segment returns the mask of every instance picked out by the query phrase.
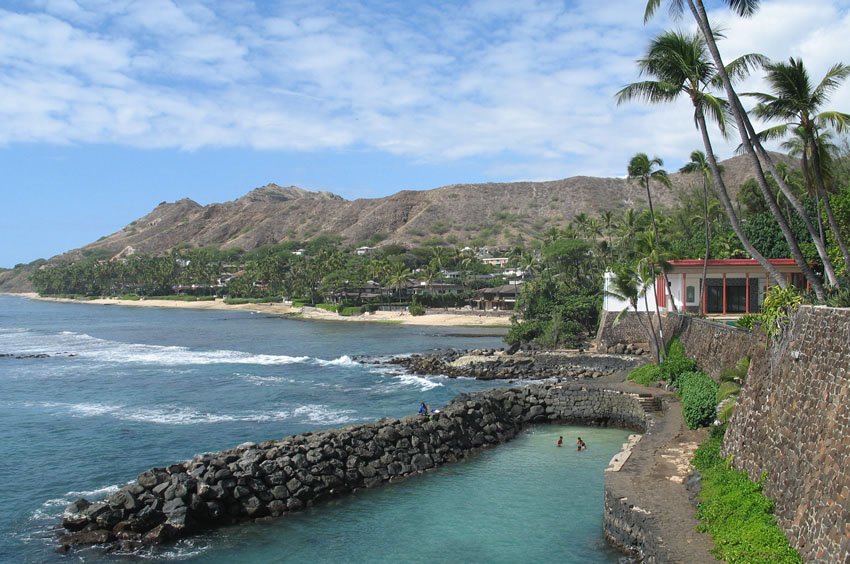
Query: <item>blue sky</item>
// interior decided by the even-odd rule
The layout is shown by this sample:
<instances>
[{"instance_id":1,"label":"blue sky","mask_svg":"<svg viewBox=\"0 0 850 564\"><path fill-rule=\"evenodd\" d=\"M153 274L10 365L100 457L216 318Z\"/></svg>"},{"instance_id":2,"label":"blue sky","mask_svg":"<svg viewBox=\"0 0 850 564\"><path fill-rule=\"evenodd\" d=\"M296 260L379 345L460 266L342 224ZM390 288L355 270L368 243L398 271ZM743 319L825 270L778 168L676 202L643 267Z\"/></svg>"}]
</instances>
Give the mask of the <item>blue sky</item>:
<instances>
[{"instance_id":1,"label":"blue sky","mask_svg":"<svg viewBox=\"0 0 850 564\"><path fill-rule=\"evenodd\" d=\"M652 108L637 104L616 108L612 94L637 78L634 64L652 35L664 27L690 26L688 20L673 25L663 13L647 27L642 25L642 0L488 0L461 2L174 0L5 0L0 7L0 164L4 198L0 213L0 266L10 266L77 247L123 227L161 202L189 197L203 204L232 199L268 182L334 192L348 198L379 197L404 189L426 189L452 183L556 179L580 174L622 176L629 156L642 150L665 158L668 169L676 169L699 143L686 104ZM775 59L801 55L816 77L837 60L850 63L850 4L847 0L765 1L755 19L743 22L719 11L715 18L729 37L721 46L727 58L757 50ZM850 110L850 92L846 86L832 96L834 109ZM731 156L731 146L719 147L720 157ZM760 89L757 78L742 89Z\"/></svg>"}]
</instances>

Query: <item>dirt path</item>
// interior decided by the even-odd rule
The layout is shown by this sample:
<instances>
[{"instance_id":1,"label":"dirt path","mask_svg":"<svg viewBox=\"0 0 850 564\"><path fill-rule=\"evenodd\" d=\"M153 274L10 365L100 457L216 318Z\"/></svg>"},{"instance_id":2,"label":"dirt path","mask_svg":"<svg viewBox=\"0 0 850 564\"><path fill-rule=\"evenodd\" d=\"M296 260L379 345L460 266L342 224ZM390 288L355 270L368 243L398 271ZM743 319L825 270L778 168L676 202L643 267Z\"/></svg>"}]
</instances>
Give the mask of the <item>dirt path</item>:
<instances>
[{"instance_id":1,"label":"dirt path","mask_svg":"<svg viewBox=\"0 0 850 564\"><path fill-rule=\"evenodd\" d=\"M718 562L710 553L713 543L709 535L697 532L698 521L695 516L695 508L689 500L684 482L690 469L690 461L698 445L707 435L707 430L689 430L684 424L681 413L681 404L673 394L664 394L665 410L655 418L655 423L651 432L647 433L633 451L631 457L620 472L608 473L606 477L606 487L618 498L627 497L630 503L648 512L650 527L653 533L661 538L660 546L666 553L666 561L661 554L659 561L690 563L709 563ZM612 385L631 392L636 391L659 393L659 389L645 388L631 384Z\"/></svg>"}]
</instances>

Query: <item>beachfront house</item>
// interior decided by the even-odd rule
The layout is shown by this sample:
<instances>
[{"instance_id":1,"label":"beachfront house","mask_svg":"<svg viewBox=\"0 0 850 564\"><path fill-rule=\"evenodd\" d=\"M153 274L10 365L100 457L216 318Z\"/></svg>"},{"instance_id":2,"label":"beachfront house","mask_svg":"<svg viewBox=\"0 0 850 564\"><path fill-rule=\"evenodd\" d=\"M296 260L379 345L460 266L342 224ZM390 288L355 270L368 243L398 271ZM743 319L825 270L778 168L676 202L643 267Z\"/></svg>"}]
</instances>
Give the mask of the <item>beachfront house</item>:
<instances>
[{"instance_id":1,"label":"beachfront house","mask_svg":"<svg viewBox=\"0 0 850 564\"><path fill-rule=\"evenodd\" d=\"M704 259L669 260L671 268L667 275L670 286L669 292L664 291L663 277L659 277L647 292L647 303L640 299L638 310L655 312L656 303L662 312L674 311L670 302L671 296L678 311L717 317L735 318L748 313L760 313L765 294L771 283L765 270L753 259L712 259L708 260L706 280L703 280ZM770 261L786 279L788 283L802 290L807 290L806 281L795 261L791 259L770 259ZM605 295L603 305L605 311L618 312L629 307L628 303L608 294L613 274L608 271L605 276Z\"/></svg>"},{"instance_id":2,"label":"beachfront house","mask_svg":"<svg viewBox=\"0 0 850 564\"><path fill-rule=\"evenodd\" d=\"M482 310L500 310L509 311L515 308L517 297L521 288L521 284L508 284L492 288L484 288L478 291L472 299L471 302L473 309Z\"/></svg>"}]
</instances>

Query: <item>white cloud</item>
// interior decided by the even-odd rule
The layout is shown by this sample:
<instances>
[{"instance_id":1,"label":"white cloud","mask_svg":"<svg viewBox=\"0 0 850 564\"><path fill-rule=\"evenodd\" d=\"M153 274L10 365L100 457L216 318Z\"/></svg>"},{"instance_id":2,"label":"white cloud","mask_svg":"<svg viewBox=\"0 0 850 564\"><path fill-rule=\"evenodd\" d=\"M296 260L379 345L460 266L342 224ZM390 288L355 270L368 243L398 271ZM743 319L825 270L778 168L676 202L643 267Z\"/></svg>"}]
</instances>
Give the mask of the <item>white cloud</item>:
<instances>
[{"instance_id":1,"label":"white cloud","mask_svg":"<svg viewBox=\"0 0 850 564\"><path fill-rule=\"evenodd\" d=\"M674 165L700 145L687 102L667 107L628 106L615 108L613 94L637 76L634 60L641 55L651 33L667 22L665 11L647 28L642 26L643 3L632 0L563 2L551 0L496 1L481 0L463 4L375 6L364 3L289 2L275 8L247 2L60 0L38 0L30 12L0 11L0 56L5 63L0 75L0 143L108 143L189 150L207 146L310 151L351 146L370 147L424 162L512 154L510 163L492 165L489 172L499 179L511 174L534 178L580 174L620 174L630 156L638 150L661 155ZM850 62L850 15L833 0L813 0L804 4L787 0L765 3L753 20L741 20L720 12L712 16L727 29L723 53L736 54L756 50L775 58L802 56L816 78L838 59ZM850 109L850 92L845 86L833 96L833 107ZM720 143L717 152L727 157L735 143ZM744 87L761 88L755 79Z\"/></svg>"}]
</instances>

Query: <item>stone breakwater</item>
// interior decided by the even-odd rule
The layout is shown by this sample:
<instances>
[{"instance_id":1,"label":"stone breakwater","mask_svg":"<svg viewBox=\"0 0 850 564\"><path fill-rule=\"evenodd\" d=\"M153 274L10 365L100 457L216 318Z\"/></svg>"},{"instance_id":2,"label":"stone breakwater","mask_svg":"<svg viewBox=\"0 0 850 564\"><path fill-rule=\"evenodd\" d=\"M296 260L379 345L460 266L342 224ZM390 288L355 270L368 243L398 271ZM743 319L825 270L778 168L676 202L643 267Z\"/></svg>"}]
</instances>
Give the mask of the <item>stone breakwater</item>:
<instances>
[{"instance_id":1,"label":"stone breakwater","mask_svg":"<svg viewBox=\"0 0 850 564\"><path fill-rule=\"evenodd\" d=\"M507 354L501 351L486 349L478 349L469 351L445 351L391 358L388 363L402 366L414 374L442 374L451 377L469 377L481 380L510 379L523 379L538 380L552 378L570 378L575 379L598 378L630 370L645 361L633 356L576 352L572 353L556 353L548 352Z\"/></svg>"},{"instance_id":2,"label":"stone breakwater","mask_svg":"<svg viewBox=\"0 0 850 564\"><path fill-rule=\"evenodd\" d=\"M247 443L225 451L195 456L190 460L145 471L133 482L102 501L77 500L66 509L62 525L68 531L59 540L62 552L77 544L101 544L113 549L134 550L142 546L167 542L205 529L294 512L331 497L400 480L467 457L478 450L507 441L531 424L558 422L627 428L644 432L648 420L635 395L618 391L573 385L537 384L521 388L499 389L459 397L432 417L412 416L299 435L257 444Z\"/></svg>"}]
</instances>

